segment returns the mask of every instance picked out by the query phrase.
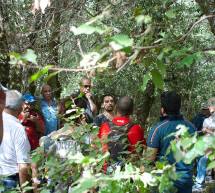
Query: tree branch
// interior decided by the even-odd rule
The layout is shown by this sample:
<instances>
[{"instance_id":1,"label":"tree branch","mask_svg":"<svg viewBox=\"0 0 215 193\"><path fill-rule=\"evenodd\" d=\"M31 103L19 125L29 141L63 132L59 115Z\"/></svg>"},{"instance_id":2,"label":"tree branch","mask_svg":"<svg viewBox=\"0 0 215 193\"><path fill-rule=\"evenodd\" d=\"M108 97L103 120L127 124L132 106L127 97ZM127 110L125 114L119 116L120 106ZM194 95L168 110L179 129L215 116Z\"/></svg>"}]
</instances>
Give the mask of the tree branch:
<instances>
[{"instance_id":1,"label":"tree branch","mask_svg":"<svg viewBox=\"0 0 215 193\"><path fill-rule=\"evenodd\" d=\"M189 35L195 27L197 25L202 22L202 21L206 19L215 17L215 15L205 15L203 16L192 25L191 26L189 30L181 37L175 41L167 43L161 44L152 45L148 46L138 47L134 46L133 48L135 49L139 49L143 50L142 49L146 50L151 49L162 47L167 45L181 42L185 40Z\"/></svg>"}]
</instances>

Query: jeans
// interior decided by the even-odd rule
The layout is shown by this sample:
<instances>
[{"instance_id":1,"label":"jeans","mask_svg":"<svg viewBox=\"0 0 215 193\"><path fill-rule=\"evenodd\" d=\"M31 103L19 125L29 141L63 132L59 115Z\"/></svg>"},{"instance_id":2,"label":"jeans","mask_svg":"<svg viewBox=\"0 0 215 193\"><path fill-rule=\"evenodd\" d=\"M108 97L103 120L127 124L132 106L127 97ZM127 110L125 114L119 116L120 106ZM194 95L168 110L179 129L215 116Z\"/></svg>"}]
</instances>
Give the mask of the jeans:
<instances>
[{"instance_id":1,"label":"jeans","mask_svg":"<svg viewBox=\"0 0 215 193\"><path fill-rule=\"evenodd\" d=\"M10 176L2 180L2 183L5 190L9 190L17 187L19 180L19 179L18 175L14 174L16 175ZM1 193L1 190L0 192Z\"/></svg>"},{"instance_id":2,"label":"jeans","mask_svg":"<svg viewBox=\"0 0 215 193\"><path fill-rule=\"evenodd\" d=\"M200 184L199 185L203 184L206 176L207 162L208 158L205 156L201 157L198 161L197 166L197 173L196 180L196 184Z\"/></svg>"}]
</instances>

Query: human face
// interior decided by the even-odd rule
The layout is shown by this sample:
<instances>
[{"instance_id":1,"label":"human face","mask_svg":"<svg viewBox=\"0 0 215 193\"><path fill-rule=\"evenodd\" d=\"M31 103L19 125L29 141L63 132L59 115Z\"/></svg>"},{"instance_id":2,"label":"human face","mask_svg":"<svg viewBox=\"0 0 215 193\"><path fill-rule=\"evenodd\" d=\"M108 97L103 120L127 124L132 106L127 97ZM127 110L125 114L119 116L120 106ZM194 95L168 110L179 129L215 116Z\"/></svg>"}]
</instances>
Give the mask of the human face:
<instances>
[{"instance_id":1,"label":"human face","mask_svg":"<svg viewBox=\"0 0 215 193\"><path fill-rule=\"evenodd\" d=\"M45 100L51 100L52 96L51 91L51 87L48 85L44 85L46 86L43 86L42 90L42 94Z\"/></svg>"},{"instance_id":2,"label":"human face","mask_svg":"<svg viewBox=\"0 0 215 193\"><path fill-rule=\"evenodd\" d=\"M83 79L81 83L80 90L81 93L86 94L90 92L91 88L91 81L88 79Z\"/></svg>"},{"instance_id":3,"label":"human face","mask_svg":"<svg viewBox=\"0 0 215 193\"><path fill-rule=\"evenodd\" d=\"M215 106L211 106L213 105L209 106L209 110L211 114L215 112Z\"/></svg>"},{"instance_id":4,"label":"human face","mask_svg":"<svg viewBox=\"0 0 215 193\"><path fill-rule=\"evenodd\" d=\"M29 103L23 102L22 109L23 112L30 112L31 109L32 111L33 105L30 103Z\"/></svg>"},{"instance_id":5,"label":"human face","mask_svg":"<svg viewBox=\"0 0 215 193\"><path fill-rule=\"evenodd\" d=\"M104 110L110 112L114 110L114 106L115 106L114 100L112 96L105 96L103 102L103 104Z\"/></svg>"}]
</instances>

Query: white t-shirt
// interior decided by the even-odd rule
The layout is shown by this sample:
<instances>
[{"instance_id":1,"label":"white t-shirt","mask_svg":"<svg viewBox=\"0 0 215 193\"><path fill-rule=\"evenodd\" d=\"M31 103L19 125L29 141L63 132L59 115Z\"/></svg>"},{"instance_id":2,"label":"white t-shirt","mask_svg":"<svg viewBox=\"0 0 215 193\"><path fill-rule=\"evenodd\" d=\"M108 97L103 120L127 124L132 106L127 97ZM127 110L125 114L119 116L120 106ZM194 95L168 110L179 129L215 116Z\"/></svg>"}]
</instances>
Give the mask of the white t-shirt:
<instances>
[{"instance_id":1,"label":"white t-shirt","mask_svg":"<svg viewBox=\"0 0 215 193\"><path fill-rule=\"evenodd\" d=\"M0 175L12 175L18 173L18 164L25 163L30 163L30 145L27 136L25 132L25 129L21 124L17 118L5 112L3 112L3 137L2 142L0 146Z\"/></svg>"},{"instance_id":2,"label":"white t-shirt","mask_svg":"<svg viewBox=\"0 0 215 193\"><path fill-rule=\"evenodd\" d=\"M206 118L203 123L203 128L207 128L210 129L215 130L215 113L213 113L210 117Z\"/></svg>"}]
</instances>

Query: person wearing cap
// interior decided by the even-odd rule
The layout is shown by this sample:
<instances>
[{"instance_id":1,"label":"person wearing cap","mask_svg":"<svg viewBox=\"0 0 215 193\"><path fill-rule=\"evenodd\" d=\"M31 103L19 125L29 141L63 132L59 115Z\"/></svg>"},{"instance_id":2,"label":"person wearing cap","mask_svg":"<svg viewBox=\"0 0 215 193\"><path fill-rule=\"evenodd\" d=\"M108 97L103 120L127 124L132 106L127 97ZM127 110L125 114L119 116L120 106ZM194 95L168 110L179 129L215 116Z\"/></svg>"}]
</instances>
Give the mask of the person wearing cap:
<instances>
[{"instance_id":1,"label":"person wearing cap","mask_svg":"<svg viewBox=\"0 0 215 193\"><path fill-rule=\"evenodd\" d=\"M22 106L22 111L18 117L24 127L29 140L31 146L31 150L35 150L38 146L39 148L39 139L44 135L45 127L44 121L41 115L37 112L36 111L34 107L35 101L36 103L35 97L30 94L27 93L23 95L23 100L24 102Z\"/></svg>"},{"instance_id":2,"label":"person wearing cap","mask_svg":"<svg viewBox=\"0 0 215 193\"><path fill-rule=\"evenodd\" d=\"M23 101L21 93L15 90L6 91L6 98L5 107L3 113L3 135L2 140L0 146L0 176L6 176L5 180L2 180L4 188L5 193L8 189L15 188L19 184L23 185L26 181L30 181L29 171L30 155L30 145L24 128L18 119L18 116L22 110L22 105Z\"/></svg>"}]
</instances>

